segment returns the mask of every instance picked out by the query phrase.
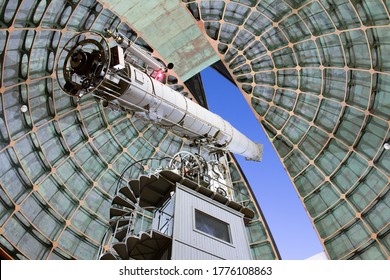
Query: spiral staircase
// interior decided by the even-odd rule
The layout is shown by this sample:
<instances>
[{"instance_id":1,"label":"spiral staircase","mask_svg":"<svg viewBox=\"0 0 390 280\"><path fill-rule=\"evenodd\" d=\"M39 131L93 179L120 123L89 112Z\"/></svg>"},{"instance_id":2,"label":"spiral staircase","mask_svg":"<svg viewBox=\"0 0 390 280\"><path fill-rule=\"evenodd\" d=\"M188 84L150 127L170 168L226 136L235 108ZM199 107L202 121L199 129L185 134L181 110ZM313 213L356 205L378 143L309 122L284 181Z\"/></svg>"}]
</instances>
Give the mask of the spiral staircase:
<instances>
[{"instance_id":1,"label":"spiral staircase","mask_svg":"<svg viewBox=\"0 0 390 280\"><path fill-rule=\"evenodd\" d=\"M162 170L153 174L140 176L138 179L130 180L127 185L120 188L114 197L110 209L110 227L105 236L102 242L98 257L101 260L120 260L137 259L144 260L169 258L169 250L172 240L174 209L170 203L173 199L175 190L177 184L187 187L243 214L246 223L254 217L254 212L245 206L245 202L235 202L227 196L210 188L209 180L204 181L202 176L189 177L180 172L180 169L172 169Z\"/></svg>"}]
</instances>

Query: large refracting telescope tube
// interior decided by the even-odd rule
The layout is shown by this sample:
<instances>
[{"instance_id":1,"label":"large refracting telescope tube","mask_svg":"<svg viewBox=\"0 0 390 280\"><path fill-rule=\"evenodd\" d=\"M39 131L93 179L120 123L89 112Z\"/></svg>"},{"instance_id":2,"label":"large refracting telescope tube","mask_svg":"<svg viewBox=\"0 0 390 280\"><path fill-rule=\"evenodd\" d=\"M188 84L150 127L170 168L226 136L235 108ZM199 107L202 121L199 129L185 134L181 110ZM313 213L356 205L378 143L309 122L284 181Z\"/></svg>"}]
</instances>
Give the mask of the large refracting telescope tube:
<instances>
[{"instance_id":1,"label":"large refracting telescope tube","mask_svg":"<svg viewBox=\"0 0 390 280\"><path fill-rule=\"evenodd\" d=\"M145 120L160 125L178 135L193 140L201 140L217 148L224 149L243 156L250 160L261 161L263 146L250 140L225 120L153 78L138 66L130 63L134 60L129 59L130 52L116 44L111 45L101 34L92 32L85 32L77 35L70 39L61 52L56 70L57 80L60 86L68 95L79 98L90 93L103 100L103 104L133 112L137 116Z\"/></svg>"}]
</instances>

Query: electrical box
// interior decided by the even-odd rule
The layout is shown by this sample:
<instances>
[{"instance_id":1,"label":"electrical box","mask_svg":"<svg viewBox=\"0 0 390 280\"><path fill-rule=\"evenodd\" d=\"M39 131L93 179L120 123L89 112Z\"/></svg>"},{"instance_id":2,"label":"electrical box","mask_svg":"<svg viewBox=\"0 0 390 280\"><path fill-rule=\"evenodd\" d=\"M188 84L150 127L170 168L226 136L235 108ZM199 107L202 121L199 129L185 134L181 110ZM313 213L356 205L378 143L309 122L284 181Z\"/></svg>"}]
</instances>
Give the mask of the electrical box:
<instances>
[{"instance_id":1,"label":"electrical box","mask_svg":"<svg viewBox=\"0 0 390 280\"><path fill-rule=\"evenodd\" d=\"M123 49L119 46L115 46L111 48L110 47L111 55L111 67L117 71L125 68L125 62Z\"/></svg>"}]
</instances>

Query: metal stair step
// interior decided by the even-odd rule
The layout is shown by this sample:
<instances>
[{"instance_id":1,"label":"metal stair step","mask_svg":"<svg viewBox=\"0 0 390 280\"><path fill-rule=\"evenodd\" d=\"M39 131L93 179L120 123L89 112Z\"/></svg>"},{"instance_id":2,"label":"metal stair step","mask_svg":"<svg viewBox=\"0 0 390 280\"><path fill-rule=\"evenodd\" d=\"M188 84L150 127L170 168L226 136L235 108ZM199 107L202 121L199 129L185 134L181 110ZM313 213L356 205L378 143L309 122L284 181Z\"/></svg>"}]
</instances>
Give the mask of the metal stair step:
<instances>
[{"instance_id":1,"label":"metal stair step","mask_svg":"<svg viewBox=\"0 0 390 280\"><path fill-rule=\"evenodd\" d=\"M103 254L98 258L101 260L119 260L109 251Z\"/></svg>"},{"instance_id":2,"label":"metal stair step","mask_svg":"<svg viewBox=\"0 0 390 280\"><path fill-rule=\"evenodd\" d=\"M118 205L132 209L135 209L134 205L127 201L123 198L119 196L115 196L112 202L112 204L118 204Z\"/></svg>"},{"instance_id":3,"label":"metal stair step","mask_svg":"<svg viewBox=\"0 0 390 280\"><path fill-rule=\"evenodd\" d=\"M129 183L129 187L136 198L138 198L140 194L140 181L137 179L133 179L135 180L130 180Z\"/></svg>"},{"instance_id":4,"label":"metal stair step","mask_svg":"<svg viewBox=\"0 0 390 280\"><path fill-rule=\"evenodd\" d=\"M131 201L134 203L136 203L136 201L137 201L135 196L132 190L127 186L123 187L118 191L121 193Z\"/></svg>"},{"instance_id":5,"label":"metal stair step","mask_svg":"<svg viewBox=\"0 0 390 280\"><path fill-rule=\"evenodd\" d=\"M114 207L111 207L110 210L110 219L112 219L114 217L126 216L130 216L132 212L132 211L129 210L125 210Z\"/></svg>"},{"instance_id":6,"label":"metal stair step","mask_svg":"<svg viewBox=\"0 0 390 280\"><path fill-rule=\"evenodd\" d=\"M113 247L114 251L115 250L122 260L128 260L129 258L129 256L127 248L126 243L122 242L116 242L118 243L113 243L112 247Z\"/></svg>"},{"instance_id":7,"label":"metal stair step","mask_svg":"<svg viewBox=\"0 0 390 280\"><path fill-rule=\"evenodd\" d=\"M127 233L129 226L127 226L118 230L117 231L115 234L115 238L121 242L127 235Z\"/></svg>"},{"instance_id":8,"label":"metal stair step","mask_svg":"<svg viewBox=\"0 0 390 280\"><path fill-rule=\"evenodd\" d=\"M147 176L141 175L138 180L133 180L129 182L130 187L133 192L135 196L139 198L139 206L144 207L156 206L160 204L162 200L168 196L170 191L174 188L175 184L169 180L167 180L162 176L154 176L156 175Z\"/></svg>"}]
</instances>

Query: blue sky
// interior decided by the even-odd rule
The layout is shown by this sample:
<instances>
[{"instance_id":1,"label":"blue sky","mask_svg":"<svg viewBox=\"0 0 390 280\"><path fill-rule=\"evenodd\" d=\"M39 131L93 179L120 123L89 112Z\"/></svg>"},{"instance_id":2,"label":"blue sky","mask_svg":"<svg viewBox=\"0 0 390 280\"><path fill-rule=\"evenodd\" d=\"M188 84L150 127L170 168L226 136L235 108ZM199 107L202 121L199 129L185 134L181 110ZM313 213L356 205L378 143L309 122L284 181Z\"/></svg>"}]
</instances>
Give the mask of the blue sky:
<instances>
[{"instance_id":1,"label":"blue sky","mask_svg":"<svg viewBox=\"0 0 390 280\"><path fill-rule=\"evenodd\" d=\"M264 152L262 162L253 162L245 160L243 157L235 155L252 188L269 226L282 258L283 259L305 259L318 253L324 250L298 196L272 145L248 105L238 88L236 87L211 68L207 68L201 72L209 109L230 122L233 126L252 140L256 142L264 144Z\"/></svg>"}]
</instances>

